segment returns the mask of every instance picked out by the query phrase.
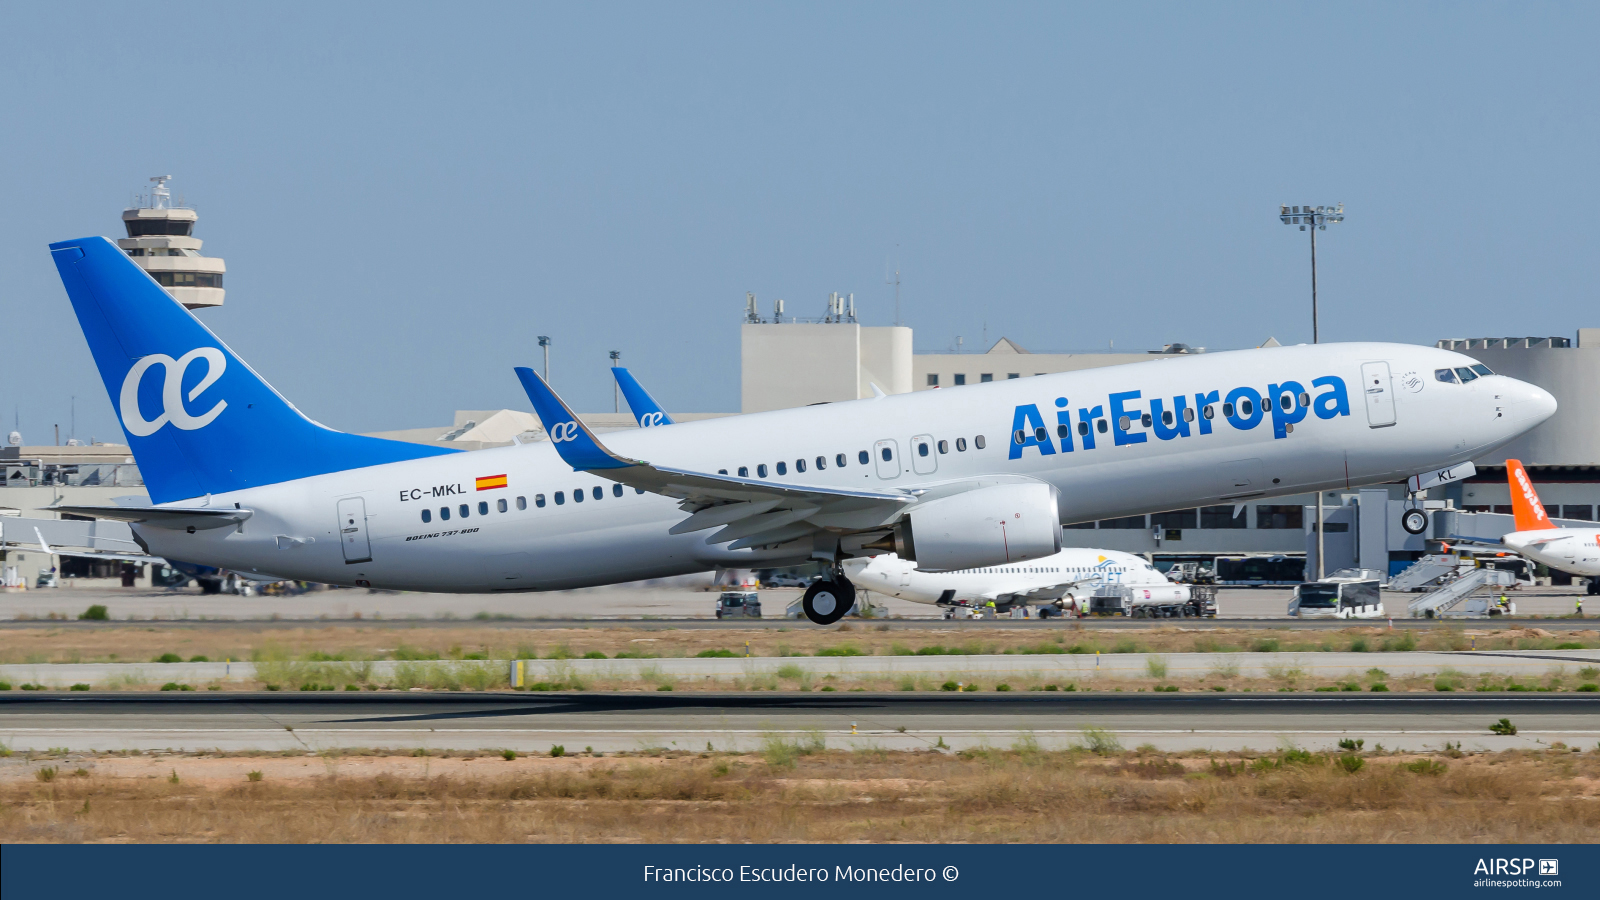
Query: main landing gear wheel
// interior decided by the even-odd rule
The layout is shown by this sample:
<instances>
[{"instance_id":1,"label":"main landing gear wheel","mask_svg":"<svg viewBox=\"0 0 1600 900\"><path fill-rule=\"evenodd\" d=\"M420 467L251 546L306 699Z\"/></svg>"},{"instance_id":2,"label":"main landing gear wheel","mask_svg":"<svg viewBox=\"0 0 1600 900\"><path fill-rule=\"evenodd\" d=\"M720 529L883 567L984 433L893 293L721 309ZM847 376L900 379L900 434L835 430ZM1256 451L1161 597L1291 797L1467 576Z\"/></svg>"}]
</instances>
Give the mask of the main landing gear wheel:
<instances>
[{"instance_id":1,"label":"main landing gear wheel","mask_svg":"<svg viewBox=\"0 0 1600 900\"><path fill-rule=\"evenodd\" d=\"M838 581L818 581L811 584L802 598L802 608L807 618L815 624L824 625L834 624L844 617L855 602L855 588L849 581L842 579Z\"/></svg>"}]
</instances>

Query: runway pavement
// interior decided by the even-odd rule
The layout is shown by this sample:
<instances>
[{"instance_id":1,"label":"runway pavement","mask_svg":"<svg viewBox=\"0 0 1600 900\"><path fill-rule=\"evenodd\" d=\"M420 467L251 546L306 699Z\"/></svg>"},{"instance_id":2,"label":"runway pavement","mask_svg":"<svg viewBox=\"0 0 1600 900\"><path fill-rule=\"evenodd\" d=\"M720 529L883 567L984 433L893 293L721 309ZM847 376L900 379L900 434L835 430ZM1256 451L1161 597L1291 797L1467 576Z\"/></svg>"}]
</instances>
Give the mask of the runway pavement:
<instances>
[{"instance_id":1,"label":"runway pavement","mask_svg":"<svg viewBox=\"0 0 1600 900\"><path fill-rule=\"evenodd\" d=\"M767 739L814 733L835 749L904 749L1006 747L1027 735L1049 749L1084 742L1084 728L1106 729L1126 748L1148 743L1162 749L1271 750L1289 743L1307 749L1332 749L1341 738L1363 738L1367 749L1435 750L1456 741L1466 750L1546 747L1557 741L1592 750L1600 736L1600 694L1292 694L1120 694L1116 693L898 694L427 693L187 694L12 694L0 695L0 736L12 750L302 751L312 753L340 748L385 748L399 751L493 749L545 752L553 745L611 753L659 748L694 751L758 749ZM1520 728L1516 736L1492 736L1487 726L1504 716Z\"/></svg>"}]
</instances>

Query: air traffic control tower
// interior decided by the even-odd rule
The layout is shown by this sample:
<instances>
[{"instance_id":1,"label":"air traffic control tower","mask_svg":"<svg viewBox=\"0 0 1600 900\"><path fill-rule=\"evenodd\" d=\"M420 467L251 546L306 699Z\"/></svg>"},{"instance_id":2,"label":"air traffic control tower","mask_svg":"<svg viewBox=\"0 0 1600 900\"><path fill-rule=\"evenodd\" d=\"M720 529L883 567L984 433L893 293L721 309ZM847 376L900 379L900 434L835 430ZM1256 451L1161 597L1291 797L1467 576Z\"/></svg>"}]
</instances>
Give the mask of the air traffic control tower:
<instances>
[{"instance_id":1,"label":"air traffic control tower","mask_svg":"<svg viewBox=\"0 0 1600 900\"><path fill-rule=\"evenodd\" d=\"M138 206L125 209L122 215L128 238L117 240L117 244L176 299L187 308L192 309L221 306L224 300L223 278L226 264L221 258L205 257L200 252L202 241L191 235L198 215L193 209L173 204L166 183L171 176L157 176L150 179L155 184L149 194L140 197Z\"/></svg>"}]
</instances>

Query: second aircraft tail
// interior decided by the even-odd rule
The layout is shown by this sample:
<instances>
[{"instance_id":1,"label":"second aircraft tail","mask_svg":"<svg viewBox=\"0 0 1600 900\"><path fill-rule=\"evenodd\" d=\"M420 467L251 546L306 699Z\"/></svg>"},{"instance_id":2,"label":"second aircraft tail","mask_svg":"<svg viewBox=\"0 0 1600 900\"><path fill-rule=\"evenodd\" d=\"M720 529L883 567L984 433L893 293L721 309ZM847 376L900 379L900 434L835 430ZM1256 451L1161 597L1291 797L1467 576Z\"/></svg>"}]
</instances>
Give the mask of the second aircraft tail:
<instances>
[{"instance_id":1,"label":"second aircraft tail","mask_svg":"<svg viewBox=\"0 0 1600 900\"><path fill-rule=\"evenodd\" d=\"M1522 463L1515 459L1506 459L1506 465L1516 531L1533 531L1551 529L1556 527L1550 520Z\"/></svg>"}]
</instances>

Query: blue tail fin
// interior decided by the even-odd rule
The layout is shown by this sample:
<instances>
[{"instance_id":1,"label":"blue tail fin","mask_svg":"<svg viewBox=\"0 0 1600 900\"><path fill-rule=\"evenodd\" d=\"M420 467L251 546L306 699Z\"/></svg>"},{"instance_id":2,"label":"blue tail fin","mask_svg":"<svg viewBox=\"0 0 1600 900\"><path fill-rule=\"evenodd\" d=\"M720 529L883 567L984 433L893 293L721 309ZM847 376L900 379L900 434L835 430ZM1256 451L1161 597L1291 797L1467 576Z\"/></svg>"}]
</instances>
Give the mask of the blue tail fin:
<instances>
[{"instance_id":1,"label":"blue tail fin","mask_svg":"<svg viewBox=\"0 0 1600 900\"><path fill-rule=\"evenodd\" d=\"M638 424L642 428L674 424L672 419L629 371L622 367L613 367L611 371Z\"/></svg>"},{"instance_id":2,"label":"blue tail fin","mask_svg":"<svg viewBox=\"0 0 1600 900\"><path fill-rule=\"evenodd\" d=\"M599 441L543 380L530 368L516 366L515 370L546 432L562 459L576 471L585 471L623 468L639 465L639 461L619 457L603 446Z\"/></svg>"},{"instance_id":3,"label":"blue tail fin","mask_svg":"<svg viewBox=\"0 0 1600 900\"><path fill-rule=\"evenodd\" d=\"M100 373L127 436L153 502L161 503L403 460L434 456L457 451L336 432L308 419L280 395L108 239L93 237L50 244L52 254Z\"/></svg>"}]
</instances>

